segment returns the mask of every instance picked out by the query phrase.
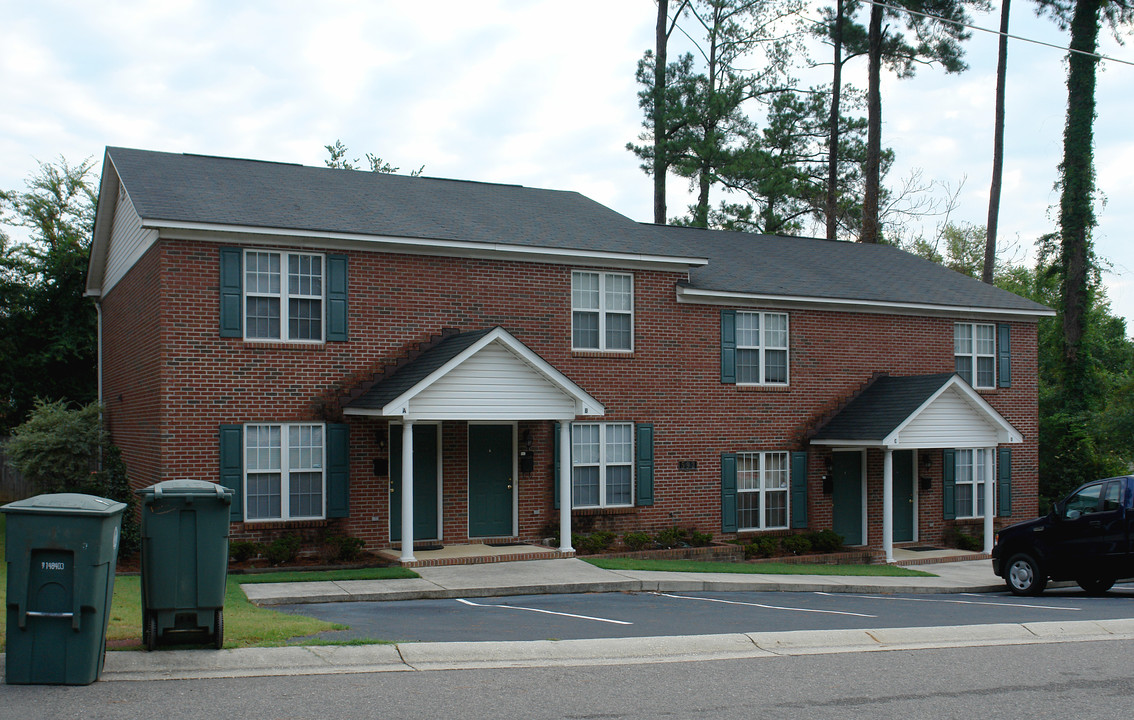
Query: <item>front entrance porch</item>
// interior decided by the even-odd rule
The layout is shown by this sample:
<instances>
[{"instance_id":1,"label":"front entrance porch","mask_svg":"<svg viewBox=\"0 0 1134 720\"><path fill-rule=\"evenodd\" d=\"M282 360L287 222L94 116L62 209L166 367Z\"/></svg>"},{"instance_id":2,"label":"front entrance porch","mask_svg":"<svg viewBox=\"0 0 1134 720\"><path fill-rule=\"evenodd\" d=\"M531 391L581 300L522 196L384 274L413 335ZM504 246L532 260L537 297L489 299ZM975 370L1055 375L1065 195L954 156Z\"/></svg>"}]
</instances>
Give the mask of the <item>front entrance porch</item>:
<instances>
[{"instance_id":1,"label":"front entrance porch","mask_svg":"<svg viewBox=\"0 0 1134 720\"><path fill-rule=\"evenodd\" d=\"M386 421L390 446L390 499L388 532L392 542L400 542L399 561L405 565L420 565L414 542L450 545L437 556L426 556L427 565L437 558L477 563L464 557L507 558L522 551L495 547L490 555L470 550L462 554L450 543L515 540L520 534L519 503L522 474L529 492L535 484L551 489L551 474L533 469L530 452L532 424L559 422L559 446L570 449L569 423L579 417L603 416L605 409L594 398L500 327L471 332L447 334L412 359L355 394L343 407L343 415ZM560 464L559 549L540 548L529 553L546 558L572 556L570 462ZM521 454L518 428L527 423L525 450ZM524 514L527 524L540 512L539 503ZM551 454L544 453L544 468Z\"/></svg>"}]
</instances>

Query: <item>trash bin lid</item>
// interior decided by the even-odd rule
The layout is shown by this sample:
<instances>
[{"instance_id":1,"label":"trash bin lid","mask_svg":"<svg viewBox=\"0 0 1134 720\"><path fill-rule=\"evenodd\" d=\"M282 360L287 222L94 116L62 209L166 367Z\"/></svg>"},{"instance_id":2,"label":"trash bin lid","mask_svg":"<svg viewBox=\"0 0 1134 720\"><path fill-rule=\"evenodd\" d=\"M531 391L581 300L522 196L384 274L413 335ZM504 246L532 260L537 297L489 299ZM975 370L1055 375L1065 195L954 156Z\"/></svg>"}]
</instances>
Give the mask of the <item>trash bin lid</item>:
<instances>
[{"instance_id":1,"label":"trash bin lid","mask_svg":"<svg viewBox=\"0 0 1134 720\"><path fill-rule=\"evenodd\" d=\"M39 513L57 515L113 515L125 509L126 505L123 503L91 495L76 493L57 493L53 494L44 494L0 506L0 511L7 513Z\"/></svg>"},{"instance_id":2,"label":"trash bin lid","mask_svg":"<svg viewBox=\"0 0 1134 720\"><path fill-rule=\"evenodd\" d=\"M156 498L165 497L213 496L224 502L231 502L232 489L214 482L189 479L180 479L161 482L135 492L142 497L144 502L149 502Z\"/></svg>"}]
</instances>

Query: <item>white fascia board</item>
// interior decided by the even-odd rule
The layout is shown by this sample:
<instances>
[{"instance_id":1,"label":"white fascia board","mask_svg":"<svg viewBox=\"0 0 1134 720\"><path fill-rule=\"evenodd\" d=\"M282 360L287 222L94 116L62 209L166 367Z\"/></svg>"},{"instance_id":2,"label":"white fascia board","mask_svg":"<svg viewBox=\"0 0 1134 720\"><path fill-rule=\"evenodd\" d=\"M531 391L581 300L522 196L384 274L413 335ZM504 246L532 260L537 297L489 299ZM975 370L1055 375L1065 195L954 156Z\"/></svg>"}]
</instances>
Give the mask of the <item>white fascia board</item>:
<instances>
[{"instance_id":1,"label":"white fascia board","mask_svg":"<svg viewBox=\"0 0 1134 720\"><path fill-rule=\"evenodd\" d=\"M88 275L84 295L90 297L101 297L111 234L112 234L120 184L120 180L109 154L105 153L98 197L96 203L96 212L91 249L88 265Z\"/></svg>"},{"instance_id":2,"label":"white fascia board","mask_svg":"<svg viewBox=\"0 0 1134 720\"><path fill-rule=\"evenodd\" d=\"M684 271L691 267L708 265L707 258L581 250L497 243L482 243L451 240L328 232L169 221L143 218L142 227L158 229L162 238L228 242L238 241L268 245L299 242L309 247L336 249L351 249L363 245L379 250L412 254L446 255L459 257L500 258L567 264L586 262L590 264L617 267L661 268Z\"/></svg>"},{"instance_id":3,"label":"white fascia board","mask_svg":"<svg viewBox=\"0 0 1134 720\"><path fill-rule=\"evenodd\" d=\"M485 347L490 343L499 342L568 395L574 399L576 407L576 415L601 416L605 414L605 407L572 381L525 346L513 336L501 327L496 327L491 331L382 408L378 413L387 417L412 417L409 406L412 399Z\"/></svg>"},{"instance_id":4,"label":"white fascia board","mask_svg":"<svg viewBox=\"0 0 1134 720\"><path fill-rule=\"evenodd\" d=\"M677 286L676 293L678 303L737 306L747 306L797 308L880 314L905 314L962 317L984 316L1004 319L1021 320L1055 316L1055 311L1048 308L1040 310L1027 310L996 308L976 306L950 306L921 303L909 303L805 296L792 296L708 290Z\"/></svg>"},{"instance_id":5,"label":"white fascia board","mask_svg":"<svg viewBox=\"0 0 1134 720\"><path fill-rule=\"evenodd\" d=\"M997 429L998 441L1002 443L1023 443L1022 434L1017 430L970 386L957 375L953 375L949 380L895 428L883 441L884 446L894 448L903 447L900 441L901 432L941 396L952 389L959 391L973 410L985 416Z\"/></svg>"},{"instance_id":6,"label":"white fascia board","mask_svg":"<svg viewBox=\"0 0 1134 720\"><path fill-rule=\"evenodd\" d=\"M885 447L884 441L855 439L851 440L829 439L824 440L813 440L809 442L810 445L848 449L857 449L878 448Z\"/></svg>"}]
</instances>

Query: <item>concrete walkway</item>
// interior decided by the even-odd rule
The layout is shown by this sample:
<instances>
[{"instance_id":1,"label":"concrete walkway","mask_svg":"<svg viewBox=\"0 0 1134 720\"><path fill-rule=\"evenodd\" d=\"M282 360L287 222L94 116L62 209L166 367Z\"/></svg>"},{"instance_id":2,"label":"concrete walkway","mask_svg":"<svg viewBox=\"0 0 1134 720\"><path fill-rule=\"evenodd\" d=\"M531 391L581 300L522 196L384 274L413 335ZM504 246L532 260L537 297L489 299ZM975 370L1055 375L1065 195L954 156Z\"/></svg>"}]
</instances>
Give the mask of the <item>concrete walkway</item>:
<instances>
[{"instance_id":1,"label":"concrete walkway","mask_svg":"<svg viewBox=\"0 0 1134 720\"><path fill-rule=\"evenodd\" d=\"M666 592L727 591L814 591L868 593L938 593L995 591L1004 588L1003 581L993 574L989 560L941 563L918 566L918 570L933 573L936 577L879 577L668 572L604 570L578 559L557 559L516 562L415 568L421 578L396 580L369 580L247 584L242 586L250 601L261 606L304 603L424 599L440 599L562 593L662 591Z\"/></svg>"}]
</instances>

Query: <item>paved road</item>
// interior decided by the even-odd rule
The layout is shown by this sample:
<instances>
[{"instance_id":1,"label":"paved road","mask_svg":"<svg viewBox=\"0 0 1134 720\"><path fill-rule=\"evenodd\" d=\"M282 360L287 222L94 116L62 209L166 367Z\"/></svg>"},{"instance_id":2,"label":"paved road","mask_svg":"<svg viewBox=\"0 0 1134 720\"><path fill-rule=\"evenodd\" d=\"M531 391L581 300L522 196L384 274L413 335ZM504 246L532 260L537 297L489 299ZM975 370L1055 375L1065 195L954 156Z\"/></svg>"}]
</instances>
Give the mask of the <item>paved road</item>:
<instances>
[{"instance_id":1,"label":"paved road","mask_svg":"<svg viewBox=\"0 0 1134 720\"><path fill-rule=\"evenodd\" d=\"M874 720L921 718L1074 718L1078 720L1127 717L1134 698L1134 687L1129 678L1129 658L1134 655L1134 640L991 647L756 658L744 660L653 664L248 678L182 681L102 682L86 687L0 686L0 715L6 720L37 720L47 718L197 720L201 718L325 718L397 720L401 718L524 719L641 718L651 720L704 717L721 720L863 718Z\"/></svg>"},{"instance_id":2,"label":"paved road","mask_svg":"<svg viewBox=\"0 0 1134 720\"><path fill-rule=\"evenodd\" d=\"M274 609L349 625L351 630L319 634L324 639L376 639L396 641L480 641L609 638L805 630L885 628L1092 620L1134 617L1134 585L1122 585L1101 599L1089 597L1077 589L1055 591L1038 598L1019 598L1006 593L934 595L898 595L752 592L606 593L544 595L393 602L329 603L279 606Z\"/></svg>"}]
</instances>

